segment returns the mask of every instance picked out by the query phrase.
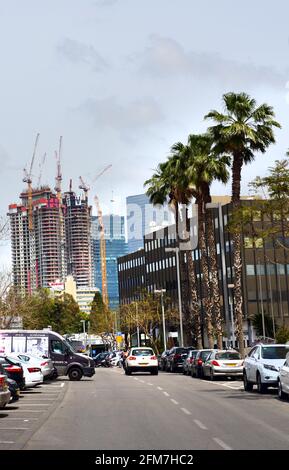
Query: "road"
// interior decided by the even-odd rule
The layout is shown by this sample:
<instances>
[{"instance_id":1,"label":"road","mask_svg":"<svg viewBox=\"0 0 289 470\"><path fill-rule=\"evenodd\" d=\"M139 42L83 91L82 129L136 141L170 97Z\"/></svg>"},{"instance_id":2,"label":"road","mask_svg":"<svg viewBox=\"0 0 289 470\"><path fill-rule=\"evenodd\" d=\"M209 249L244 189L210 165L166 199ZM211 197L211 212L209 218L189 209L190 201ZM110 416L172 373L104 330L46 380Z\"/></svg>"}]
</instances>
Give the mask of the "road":
<instances>
[{"instance_id":1,"label":"road","mask_svg":"<svg viewBox=\"0 0 289 470\"><path fill-rule=\"evenodd\" d=\"M62 381L64 393L61 400L56 402L53 410L23 445L23 449L123 449L127 450L158 449L170 450L175 449L206 449L210 450L225 449L289 449L288 425L289 403L279 401L275 391L270 391L264 395L259 395L256 391L249 393L243 391L242 382L236 381L222 381L210 382L183 376L179 373L173 374L161 372L158 376L139 374L125 376L120 368L108 369L97 369L94 377L76 382Z\"/></svg>"}]
</instances>

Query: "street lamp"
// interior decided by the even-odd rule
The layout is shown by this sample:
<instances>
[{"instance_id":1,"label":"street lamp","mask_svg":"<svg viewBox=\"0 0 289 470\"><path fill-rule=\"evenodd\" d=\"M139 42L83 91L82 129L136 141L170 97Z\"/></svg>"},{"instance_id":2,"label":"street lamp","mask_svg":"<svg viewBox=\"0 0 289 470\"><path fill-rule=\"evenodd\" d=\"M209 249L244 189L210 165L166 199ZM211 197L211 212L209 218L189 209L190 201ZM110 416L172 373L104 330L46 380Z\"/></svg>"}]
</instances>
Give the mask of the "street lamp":
<instances>
[{"instance_id":1,"label":"street lamp","mask_svg":"<svg viewBox=\"0 0 289 470\"><path fill-rule=\"evenodd\" d=\"M180 320L180 346L182 347L184 346L183 333L183 327L182 308L181 287L180 279L180 275L179 256L180 248L178 247L172 248L174 247L167 247L169 248L165 248L165 252L174 252L176 255L176 261L177 275L178 295L179 314Z\"/></svg>"},{"instance_id":2,"label":"street lamp","mask_svg":"<svg viewBox=\"0 0 289 470\"><path fill-rule=\"evenodd\" d=\"M229 298L230 309L231 325L231 333L232 343L232 347L235 348L235 331L233 313L233 306L232 297L230 293ZM228 289L232 289L234 288L234 284L229 284L227 285Z\"/></svg>"},{"instance_id":3,"label":"street lamp","mask_svg":"<svg viewBox=\"0 0 289 470\"><path fill-rule=\"evenodd\" d=\"M155 290L154 293L157 294L161 294L161 299L162 317L163 332L163 336L164 352L167 348L166 343L166 334L165 319L164 308L163 295L166 291L166 289L162 289L158 290Z\"/></svg>"}]
</instances>

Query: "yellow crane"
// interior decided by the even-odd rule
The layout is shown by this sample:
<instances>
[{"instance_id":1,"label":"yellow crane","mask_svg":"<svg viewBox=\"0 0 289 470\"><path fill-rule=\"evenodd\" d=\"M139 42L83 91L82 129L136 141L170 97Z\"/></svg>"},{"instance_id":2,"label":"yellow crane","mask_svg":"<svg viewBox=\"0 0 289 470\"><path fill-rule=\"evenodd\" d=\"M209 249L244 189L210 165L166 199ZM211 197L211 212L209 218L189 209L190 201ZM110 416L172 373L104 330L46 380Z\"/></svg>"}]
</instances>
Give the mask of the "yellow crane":
<instances>
[{"instance_id":1,"label":"yellow crane","mask_svg":"<svg viewBox=\"0 0 289 470\"><path fill-rule=\"evenodd\" d=\"M98 216L98 220L100 235L100 256L101 262L102 284L102 298L105 305L108 306L109 301L108 296L107 280L106 257L106 248L105 233L103 221L102 212L99 201L98 197L95 195L94 199L97 210Z\"/></svg>"},{"instance_id":2,"label":"yellow crane","mask_svg":"<svg viewBox=\"0 0 289 470\"><path fill-rule=\"evenodd\" d=\"M38 133L36 137L33 154L32 157L29 170L29 173L25 167L24 171L24 175L23 182L27 183L28 185L27 193L28 199L28 225L29 231L32 231L34 227L33 220L33 213L32 182L32 173L36 152L40 134Z\"/></svg>"}]
</instances>

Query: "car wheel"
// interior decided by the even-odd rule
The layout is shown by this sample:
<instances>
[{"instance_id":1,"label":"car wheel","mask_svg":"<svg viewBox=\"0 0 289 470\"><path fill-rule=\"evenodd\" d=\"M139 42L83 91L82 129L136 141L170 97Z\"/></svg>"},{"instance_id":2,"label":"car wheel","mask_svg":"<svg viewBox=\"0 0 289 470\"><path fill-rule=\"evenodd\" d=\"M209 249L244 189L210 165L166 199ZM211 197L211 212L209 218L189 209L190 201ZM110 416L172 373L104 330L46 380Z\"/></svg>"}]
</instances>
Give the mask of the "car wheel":
<instances>
[{"instance_id":1,"label":"car wheel","mask_svg":"<svg viewBox=\"0 0 289 470\"><path fill-rule=\"evenodd\" d=\"M170 372L173 373L175 371L174 368L173 364L171 364L170 367Z\"/></svg>"},{"instance_id":2,"label":"car wheel","mask_svg":"<svg viewBox=\"0 0 289 470\"><path fill-rule=\"evenodd\" d=\"M128 367L126 367L125 372L126 375L131 375L132 372L131 371Z\"/></svg>"},{"instance_id":3,"label":"car wheel","mask_svg":"<svg viewBox=\"0 0 289 470\"><path fill-rule=\"evenodd\" d=\"M195 376L194 370L192 368L191 370L191 377L194 378Z\"/></svg>"},{"instance_id":4,"label":"car wheel","mask_svg":"<svg viewBox=\"0 0 289 470\"><path fill-rule=\"evenodd\" d=\"M261 380L261 376L258 372L257 377L257 389L258 393L262 394L265 393L267 388L265 384L263 384Z\"/></svg>"},{"instance_id":5,"label":"car wheel","mask_svg":"<svg viewBox=\"0 0 289 470\"><path fill-rule=\"evenodd\" d=\"M248 392L251 392L253 389L253 383L249 382L247 378L246 372L244 372L243 377L244 390Z\"/></svg>"},{"instance_id":6,"label":"car wheel","mask_svg":"<svg viewBox=\"0 0 289 470\"><path fill-rule=\"evenodd\" d=\"M213 381L215 380L215 377L212 369L210 369L210 380Z\"/></svg>"},{"instance_id":7,"label":"car wheel","mask_svg":"<svg viewBox=\"0 0 289 470\"><path fill-rule=\"evenodd\" d=\"M69 379L72 381L78 381L82 379L83 374L81 370L82 369L77 368L73 367L75 368L71 368L68 373Z\"/></svg>"},{"instance_id":8,"label":"car wheel","mask_svg":"<svg viewBox=\"0 0 289 470\"><path fill-rule=\"evenodd\" d=\"M280 400L283 400L287 398L287 395L283 392L282 387L281 381L279 379L278 384L278 396Z\"/></svg>"}]
</instances>

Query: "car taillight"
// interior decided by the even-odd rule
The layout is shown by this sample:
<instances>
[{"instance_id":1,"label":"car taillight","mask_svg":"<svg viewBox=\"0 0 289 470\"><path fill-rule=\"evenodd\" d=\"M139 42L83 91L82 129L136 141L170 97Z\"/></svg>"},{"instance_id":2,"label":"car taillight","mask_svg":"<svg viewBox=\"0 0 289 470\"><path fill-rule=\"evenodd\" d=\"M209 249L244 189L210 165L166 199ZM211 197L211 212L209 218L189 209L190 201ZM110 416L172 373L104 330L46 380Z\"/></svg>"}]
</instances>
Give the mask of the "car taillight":
<instances>
[{"instance_id":1,"label":"car taillight","mask_svg":"<svg viewBox=\"0 0 289 470\"><path fill-rule=\"evenodd\" d=\"M216 366L220 366L220 365L216 360L212 360L211 363L212 365Z\"/></svg>"},{"instance_id":2,"label":"car taillight","mask_svg":"<svg viewBox=\"0 0 289 470\"><path fill-rule=\"evenodd\" d=\"M180 354L175 354L174 359L178 359L182 357L181 356Z\"/></svg>"},{"instance_id":3,"label":"car taillight","mask_svg":"<svg viewBox=\"0 0 289 470\"><path fill-rule=\"evenodd\" d=\"M48 365L48 362L44 362L39 365L44 366Z\"/></svg>"},{"instance_id":4,"label":"car taillight","mask_svg":"<svg viewBox=\"0 0 289 470\"><path fill-rule=\"evenodd\" d=\"M4 376L0 376L0 387L3 388L6 382L6 377Z\"/></svg>"},{"instance_id":5,"label":"car taillight","mask_svg":"<svg viewBox=\"0 0 289 470\"><path fill-rule=\"evenodd\" d=\"M12 366L9 366L5 368L8 372L17 373L21 372L22 370L22 368L18 366L10 365Z\"/></svg>"},{"instance_id":6,"label":"car taillight","mask_svg":"<svg viewBox=\"0 0 289 470\"><path fill-rule=\"evenodd\" d=\"M39 372L42 370L40 368L34 367L30 367L29 369L28 367L28 371L31 373L35 372Z\"/></svg>"},{"instance_id":7,"label":"car taillight","mask_svg":"<svg viewBox=\"0 0 289 470\"><path fill-rule=\"evenodd\" d=\"M198 359L197 363L198 365L202 365L203 362L202 359Z\"/></svg>"},{"instance_id":8,"label":"car taillight","mask_svg":"<svg viewBox=\"0 0 289 470\"><path fill-rule=\"evenodd\" d=\"M134 356L130 356L129 355L128 360L136 360L136 357Z\"/></svg>"},{"instance_id":9,"label":"car taillight","mask_svg":"<svg viewBox=\"0 0 289 470\"><path fill-rule=\"evenodd\" d=\"M153 357L152 355L150 359L153 360L157 360L157 357L154 355Z\"/></svg>"}]
</instances>

